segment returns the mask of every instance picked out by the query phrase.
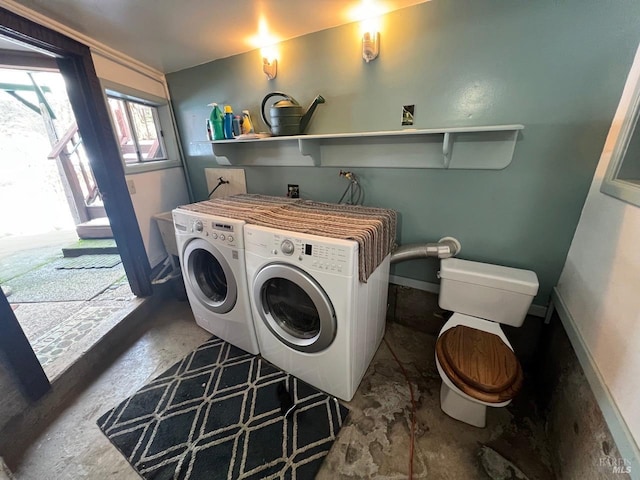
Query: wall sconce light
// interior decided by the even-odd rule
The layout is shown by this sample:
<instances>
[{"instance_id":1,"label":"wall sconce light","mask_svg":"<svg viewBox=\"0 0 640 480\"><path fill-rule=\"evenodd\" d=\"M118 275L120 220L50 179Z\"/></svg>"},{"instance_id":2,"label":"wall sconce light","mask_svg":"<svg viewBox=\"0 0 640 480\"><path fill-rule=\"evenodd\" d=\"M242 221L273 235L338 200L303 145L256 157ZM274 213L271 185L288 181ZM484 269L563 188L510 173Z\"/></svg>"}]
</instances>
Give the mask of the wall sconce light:
<instances>
[{"instance_id":1,"label":"wall sconce light","mask_svg":"<svg viewBox=\"0 0 640 480\"><path fill-rule=\"evenodd\" d=\"M368 63L378 57L379 53L380 33L376 31L364 31L362 39L362 55L364 60Z\"/></svg>"},{"instance_id":2,"label":"wall sconce light","mask_svg":"<svg viewBox=\"0 0 640 480\"><path fill-rule=\"evenodd\" d=\"M279 38L270 33L269 30L266 19L262 16L259 21L258 29L258 33L248 39L248 43L256 47L260 48L260 52L262 60L262 69L268 80L274 79L277 75L278 51L276 46L279 41Z\"/></svg>"},{"instance_id":3,"label":"wall sconce light","mask_svg":"<svg viewBox=\"0 0 640 480\"><path fill-rule=\"evenodd\" d=\"M362 34L362 55L364 60L368 63L379 56L380 41L381 19L377 10L370 4L365 4L366 8L363 11L365 15L360 22L360 27Z\"/></svg>"},{"instance_id":4,"label":"wall sconce light","mask_svg":"<svg viewBox=\"0 0 640 480\"><path fill-rule=\"evenodd\" d=\"M349 17L359 22L362 39L362 57L368 63L379 56L380 42L380 34L382 23L382 17L387 11L379 4L377 0L361 0L360 4L351 9Z\"/></svg>"},{"instance_id":5,"label":"wall sconce light","mask_svg":"<svg viewBox=\"0 0 640 480\"><path fill-rule=\"evenodd\" d=\"M277 59L274 58L270 59L266 57L263 57L263 71L269 80L273 80L277 75Z\"/></svg>"},{"instance_id":6,"label":"wall sconce light","mask_svg":"<svg viewBox=\"0 0 640 480\"><path fill-rule=\"evenodd\" d=\"M262 47L261 52L263 66L263 70L268 80L273 80L277 75L277 61L278 53L276 47L272 45L268 46Z\"/></svg>"}]
</instances>

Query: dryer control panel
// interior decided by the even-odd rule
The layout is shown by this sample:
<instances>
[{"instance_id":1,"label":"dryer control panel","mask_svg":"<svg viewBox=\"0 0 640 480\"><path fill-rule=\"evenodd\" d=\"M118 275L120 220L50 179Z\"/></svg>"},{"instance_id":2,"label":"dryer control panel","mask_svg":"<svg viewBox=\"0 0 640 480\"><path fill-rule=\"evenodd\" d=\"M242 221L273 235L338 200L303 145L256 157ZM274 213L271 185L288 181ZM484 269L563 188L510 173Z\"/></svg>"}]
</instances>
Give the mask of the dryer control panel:
<instances>
[{"instance_id":1,"label":"dryer control panel","mask_svg":"<svg viewBox=\"0 0 640 480\"><path fill-rule=\"evenodd\" d=\"M275 260L279 259L288 263L299 266L307 271L320 271L350 276L357 272L358 252L358 244L354 241L328 238L298 233L280 231L266 227L245 225L246 250Z\"/></svg>"}]
</instances>

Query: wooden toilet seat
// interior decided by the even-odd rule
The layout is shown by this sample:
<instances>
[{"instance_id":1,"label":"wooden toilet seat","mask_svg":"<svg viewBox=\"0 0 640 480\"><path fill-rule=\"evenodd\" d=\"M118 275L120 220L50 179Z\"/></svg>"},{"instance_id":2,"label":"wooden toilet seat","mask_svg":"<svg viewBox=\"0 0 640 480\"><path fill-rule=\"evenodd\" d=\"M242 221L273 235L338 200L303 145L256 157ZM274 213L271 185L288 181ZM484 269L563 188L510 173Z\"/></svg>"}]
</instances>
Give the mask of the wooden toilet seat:
<instances>
[{"instance_id":1,"label":"wooden toilet seat","mask_svg":"<svg viewBox=\"0 0 640 480\"><path fill-rule=\"evenodd\" d=\"M521 367L514 353L497 335L463 325L457 325L443 333L438 339L436 345L436 352L437 358L444 372L456 387L471 397L487 403L501 403L512 399L520 390L523 380L523 375Z\"/></svg>"}]
</instances>

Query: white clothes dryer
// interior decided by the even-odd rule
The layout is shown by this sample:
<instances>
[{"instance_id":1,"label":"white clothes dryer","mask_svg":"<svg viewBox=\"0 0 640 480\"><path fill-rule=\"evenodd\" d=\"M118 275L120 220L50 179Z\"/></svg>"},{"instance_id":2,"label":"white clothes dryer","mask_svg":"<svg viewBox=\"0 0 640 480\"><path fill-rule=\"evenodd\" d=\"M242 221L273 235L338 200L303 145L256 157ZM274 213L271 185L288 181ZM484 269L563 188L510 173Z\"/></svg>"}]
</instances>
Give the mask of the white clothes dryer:
<instances>
[{"instance_id":1,"label":"white clothes dryer","mask_svg":"<svg viewBox=\"0 0 640 480\"><path fill-rule=\"evenodd\" d=\"M247 277L255 327L261 354L267 361L306 382L330 394L347 401L351 400L384 335L389 271L389 255L364 284L358 280L358 243L354 241L329 238L247 224L244 229Z\"/></svg>"},{"instance_id":2,"label":"white clothes dryer","mask_svg":"<svg viewBox=\"0 0 640 480\"><path fill-rule=\"evenodd\" d=\"M247 286L243 235L244 221L195 212L178 208L172 211L180 262L187 294L196 322L203 328L235 346L253 354L258 354L259 350L252 319Z\"/></svg>"}]
</instances>

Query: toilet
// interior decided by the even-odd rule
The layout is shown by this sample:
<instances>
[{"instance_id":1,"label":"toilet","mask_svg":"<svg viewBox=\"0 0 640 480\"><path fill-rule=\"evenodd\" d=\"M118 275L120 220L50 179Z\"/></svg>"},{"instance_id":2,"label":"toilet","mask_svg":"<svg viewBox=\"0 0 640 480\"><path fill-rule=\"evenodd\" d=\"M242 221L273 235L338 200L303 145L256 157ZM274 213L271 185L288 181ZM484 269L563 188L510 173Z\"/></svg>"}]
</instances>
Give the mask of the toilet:
<instances>
[{"instance_id":1,"label":"toilet","mask_svg":"<svg viewBox=\"0 0 640 480\"><path fill-rule=\"evenodd\" d=\"M500 326L502 324L520 327L538 290L538 279L533 271L524 270L452 258L441 260L439 306L454 313L445 324L439 334L436 344L436 365L442 380L440 398L442 410L448 415L463 422L481 428L486 425L486 407L502 407L508 405L521 388L523 380L522 368Z\"/></svg>"}]
</instances>

